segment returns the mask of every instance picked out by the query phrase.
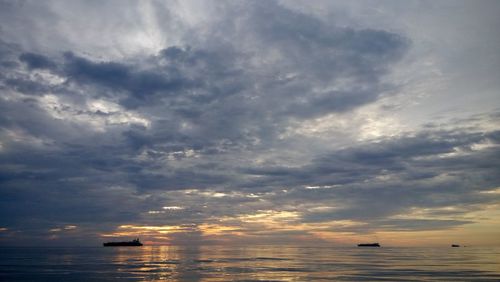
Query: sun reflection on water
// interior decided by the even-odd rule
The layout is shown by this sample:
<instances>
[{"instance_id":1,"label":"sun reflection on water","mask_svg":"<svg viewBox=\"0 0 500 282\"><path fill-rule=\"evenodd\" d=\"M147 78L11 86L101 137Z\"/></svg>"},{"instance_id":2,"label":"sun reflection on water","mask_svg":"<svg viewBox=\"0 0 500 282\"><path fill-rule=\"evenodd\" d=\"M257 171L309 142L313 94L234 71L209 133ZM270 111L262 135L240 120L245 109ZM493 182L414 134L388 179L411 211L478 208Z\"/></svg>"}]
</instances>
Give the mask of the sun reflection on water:
<instances>
[{"instance_id":1,"label":"sun reflection on water","mask_svg":"<svg viewBox=\"0 0 500 282\"><path fill-rule=\"evenodd\" d=\"M500 248L453 248L449 247L433 248L407 247L401 248L313 247L262 245L228 246L217 245L207 246L189 245L191 246L158 246L101 248L0 248L0 281L114 281L118 280L137 281L189 281L202 282L225 281L309 281L313 280L334 281L372 281L376 280L393 281L500 281Z\"/></svg>"},{"instance_id":2,"label":"sun reflection on water","mask_svg":"<svg viewBox=\"0 0 500 282\"><path fill-rule=\"evenodd\" d=\"M147 246L140 248L119 248L108 250L112 256L112 262L120 273L142 280L153 281L222 281L247 280L298 281L315 279L340 280L358 279L369 277L383 277L389 279L404 280L411 279L435 281L467 277L477 279L500 279L500 274L497 270L499 250L494 251L462 248L458 250L447 248L378 248L374 249L358 248L349 248L273 246L232 247L214 246L194 246L187 247L171 246Z\"/></svg>"}]
</instances>

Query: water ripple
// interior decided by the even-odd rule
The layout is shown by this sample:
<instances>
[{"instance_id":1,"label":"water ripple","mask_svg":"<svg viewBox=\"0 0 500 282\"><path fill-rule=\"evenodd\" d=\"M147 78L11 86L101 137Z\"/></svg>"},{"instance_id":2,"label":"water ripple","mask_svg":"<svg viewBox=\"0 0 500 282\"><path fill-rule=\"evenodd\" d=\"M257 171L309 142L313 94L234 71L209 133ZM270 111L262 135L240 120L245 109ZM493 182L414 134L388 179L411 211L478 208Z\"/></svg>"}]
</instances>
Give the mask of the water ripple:
<instances>
[{"instance_id":1,"label":"water ripple","mask_svg":"<svg viewBox=\"0 0 500 282\"><path fill-rule=\"evenodd\" d=\"M458 250L449 248L434 249L428 248L380 248L375 249L345 248L310 248L274 246L236 247L182 247L103 248L0 248L0 281L114 281L118 280L131 281L248 281L435 281L500 281L500 250L493 248L463 248Z\"/></svg>"}]
</instances>

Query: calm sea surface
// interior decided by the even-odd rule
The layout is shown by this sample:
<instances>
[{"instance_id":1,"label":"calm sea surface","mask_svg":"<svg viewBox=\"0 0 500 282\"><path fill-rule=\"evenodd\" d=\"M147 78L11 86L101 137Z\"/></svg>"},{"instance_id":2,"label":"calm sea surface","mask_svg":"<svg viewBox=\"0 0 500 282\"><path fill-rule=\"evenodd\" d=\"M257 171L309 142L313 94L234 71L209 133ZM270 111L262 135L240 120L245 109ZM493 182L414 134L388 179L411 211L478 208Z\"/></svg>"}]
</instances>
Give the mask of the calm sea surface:
<instances>
[{"instance_id":1,"label":"calm sea surface","mask_svg":"<svg viewBox=\"0 0 500 282\"><path fill-rule=\"evenodd\" d=\"M176 247L144 246L146 247L98 248L0 248L0 281L113 281L117 280L134 281L307 281L313 280L334 281L500 281L500 248L494 248L356 248L324 248L271 246L239 247Z\"/></svg>"}]
</instances>

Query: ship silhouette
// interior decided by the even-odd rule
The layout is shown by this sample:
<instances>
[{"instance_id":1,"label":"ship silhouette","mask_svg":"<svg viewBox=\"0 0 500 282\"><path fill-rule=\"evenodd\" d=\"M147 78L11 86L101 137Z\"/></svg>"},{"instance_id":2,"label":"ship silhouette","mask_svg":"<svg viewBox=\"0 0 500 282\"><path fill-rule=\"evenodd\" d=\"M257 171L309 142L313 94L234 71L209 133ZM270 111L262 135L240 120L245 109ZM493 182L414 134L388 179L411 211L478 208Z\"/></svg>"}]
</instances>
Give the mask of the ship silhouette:
<instances>
[{"instance_id":1,"label":"ship silhouette","mask_svg":"<svg viewBox=\"0 0 500 282\"><path fill-rule=\"evenodd\" d=\"M143 245L139 240L139 238L138 238L131 241L119 242L109 242L103 243L103 246L105 247L109 247L126 246L143 246Z\"/></svg>"},{"instance_id":2,"label":"ship silhouette","mask_svg":"<svg viewBox=\"0 0 500 282\"><path fill-rule=\"evenodd\" d=\"M380 244L378 243L361 243L363 244L359 244L356 246L361 247L380 247Z\"/></svg>"}]
</instances>

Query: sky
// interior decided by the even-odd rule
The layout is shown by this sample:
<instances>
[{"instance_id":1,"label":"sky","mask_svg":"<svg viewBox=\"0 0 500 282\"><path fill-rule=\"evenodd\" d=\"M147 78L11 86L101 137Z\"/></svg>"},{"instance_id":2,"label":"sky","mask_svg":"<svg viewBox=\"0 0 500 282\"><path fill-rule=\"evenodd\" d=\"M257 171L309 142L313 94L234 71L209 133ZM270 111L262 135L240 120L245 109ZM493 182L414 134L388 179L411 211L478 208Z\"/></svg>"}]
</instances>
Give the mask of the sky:
<instances>
[{"instance_id":1,"label":"sky","mask_svg":"<svg viewBox=\"0 0 500 282\"><path fill-rule=\"evenodd\" d=\"M139 238L148 244L184 245L237 244L282 244L348 246L362 242L378 242L387 246L448 246L453 243L475 246L500 246L500 67L500 1L84 1L1 1L0 6L0 245L45 246L92 246L107 241Z\"/></svg>"}]
</instances>

